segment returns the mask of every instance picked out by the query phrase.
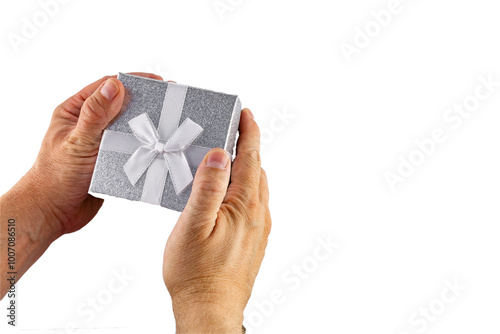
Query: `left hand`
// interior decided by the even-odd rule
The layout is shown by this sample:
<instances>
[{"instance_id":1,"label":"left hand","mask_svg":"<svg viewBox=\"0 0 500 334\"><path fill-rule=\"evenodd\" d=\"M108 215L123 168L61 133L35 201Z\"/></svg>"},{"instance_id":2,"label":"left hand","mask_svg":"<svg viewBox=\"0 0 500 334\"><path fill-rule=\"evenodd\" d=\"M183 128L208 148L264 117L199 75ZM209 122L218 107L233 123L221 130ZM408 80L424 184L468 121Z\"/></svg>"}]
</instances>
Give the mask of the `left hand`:
<instances>
[{"instance_id":1,"label":"left hand","mask_svg":"<svg viewBox=\"0 0 500 334\"><path fill-rule=\"evenodd\" d=\"M87 194L90 184L98 152L103 131L107 126L119 113L124 102L125 90L122 83L114 76L107 76L86 87L78 93L64 102L55 109L49 128L43 141L41 149L34 165L25 177L25 182L36 186L30 187L33 197L38 199L42 202L38 206L44 209L50 215L51 229L60 235L77 231L87 224L95 216L102 205L104 201ZM163 79L153 74L138 73L132 74L159 80Z\"/></svg>"}]
</instances>

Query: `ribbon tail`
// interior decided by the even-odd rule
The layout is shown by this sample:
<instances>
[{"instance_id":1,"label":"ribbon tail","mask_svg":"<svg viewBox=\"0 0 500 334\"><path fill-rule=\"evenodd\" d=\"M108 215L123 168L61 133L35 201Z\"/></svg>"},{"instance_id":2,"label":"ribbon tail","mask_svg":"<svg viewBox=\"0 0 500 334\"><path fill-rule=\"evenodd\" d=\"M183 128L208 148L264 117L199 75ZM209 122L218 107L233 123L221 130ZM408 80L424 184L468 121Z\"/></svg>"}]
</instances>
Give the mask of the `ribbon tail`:
<instances>
[{"instance_id":1,"label":"ribbon tail","mask_svg":"<svg viewBox=\"0 0 500 334\"><path fill-rule=\"evenodd\" d=\"M155 151L145 147L140 147L137 151L133 153L123 168L131 184L135 186L135 185L142 175L143 175L154 160L157 156L159 154Z\"/></svg>"},{"instance_id":2,"label":"ribbon tail","mask_svg":"<svg viewBox=\"0 0 500 334\"><path fill-rule=\"evenodd\" d=\"M164 154L164 158L168 167L176 194L179 195L184 189L190 185L193 180L193 176L190 168L186 158L183 152L176 152L174 153Z\"/></svg>"},{"instance_id":3,"label":"ribbon tail","mask_svg":"<svg viewBox=\"0 0 500 334\"><path fill-rule=\"evenodd\" d=\"M161 205L161 203L168 173L168 168L163 159L154 159L148 170L145 181L142 195L141 200L144 202L152 204Z\"/></svg>"}]
</instances>

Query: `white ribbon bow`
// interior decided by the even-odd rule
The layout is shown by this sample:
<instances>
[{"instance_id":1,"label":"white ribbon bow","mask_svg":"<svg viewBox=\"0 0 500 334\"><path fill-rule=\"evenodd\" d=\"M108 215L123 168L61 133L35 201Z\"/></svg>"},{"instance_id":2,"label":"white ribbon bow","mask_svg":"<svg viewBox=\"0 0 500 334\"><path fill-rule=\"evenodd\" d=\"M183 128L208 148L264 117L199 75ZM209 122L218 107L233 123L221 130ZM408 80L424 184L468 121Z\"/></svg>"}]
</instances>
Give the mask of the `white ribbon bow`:
<instances>
[{"instance_id":1,"label":"white ribbon bow","mask_svg":"<svg viewBox=\"0 0 500 334\"><path fill-rule=\"evenodd\" d=\"M147 113L141 114L128 122L133 134L108 130L104 131L100 150L132 155L123 167L125 174L134 187L143 174L146 173L142 194L141 201L158 205L162 202L168 174L170 174L174 189L178 196L190 184L193 179L192 171L190 166L198 166L210 149L192 144L204 129L188 118L179 126L188 87L172 83L168 83L157 129L153 124Z\"/></svg>"},{"instance_id":2,"label":"white ribbon bow","mask_svg":"<svg viewBox=\"0 0 500 334\"><path fill-rule=\"evenodd\" d=\"M135 136L145 145L138 148L132 155L124 166L124 170L129 180L134 186L140 178L149 168L158 155L162 155L165 162L165 167L171 176L176 193L178 194L184 190L193 180L193 176L184 152L202 132L203 128L193 121L188 118L179 126L168 140L164 143L160 141L158 132L148 115L144 113L129 121L129 125Z\"/></svg>"}]
</instances>

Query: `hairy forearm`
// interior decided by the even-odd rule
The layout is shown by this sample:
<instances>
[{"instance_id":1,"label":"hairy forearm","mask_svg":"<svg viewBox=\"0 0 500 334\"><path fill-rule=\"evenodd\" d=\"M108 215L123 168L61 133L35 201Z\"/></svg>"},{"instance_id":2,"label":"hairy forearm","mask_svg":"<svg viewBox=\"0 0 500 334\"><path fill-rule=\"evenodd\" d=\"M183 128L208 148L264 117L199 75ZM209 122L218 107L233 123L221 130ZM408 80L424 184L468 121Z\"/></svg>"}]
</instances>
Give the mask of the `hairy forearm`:
<instances>
[{"instance_id":1,"label":"hairy forearm","mask_svg":"<svg viewBox=\"0 0 500 334\"><path fill-rule=\"evenodd\" d=\"M3 299L10 287L9 279L14 277L16 283L23 275L40 257L50 245L60 234L53 229L55 217L47 213L44 207L45 197L41 192L41 187L35 181L28 172L15 186L0 198L0 298Z\"/></svg>"}]
</instances>

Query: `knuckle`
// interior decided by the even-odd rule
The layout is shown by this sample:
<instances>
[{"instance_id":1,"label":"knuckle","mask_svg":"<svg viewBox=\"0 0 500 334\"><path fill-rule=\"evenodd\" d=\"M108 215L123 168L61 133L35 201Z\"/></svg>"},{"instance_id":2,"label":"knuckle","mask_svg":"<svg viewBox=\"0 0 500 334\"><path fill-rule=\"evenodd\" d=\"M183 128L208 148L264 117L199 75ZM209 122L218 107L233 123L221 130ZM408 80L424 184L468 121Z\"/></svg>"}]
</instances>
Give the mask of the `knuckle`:
<instances>
[{"instance_id":1,"label":"knuckle","mask_svg":"<svg viewBox=\"0 0 500 334\"><path fill-rule=\"evenodd\" d=\"M66 101L62 103L57 106L54 111L54 115L62 116L65 112L65 108L64 108L67 103L67 101Z\"/></svg>"},{"instance_id":2,"label":"knuckle","mask_svg":"<svg viewBox=\"0 0 500 334\"><path fill-rule=\"evenodd\" d=\"M256 161L259 167L261 166L261 158L260 149L258 148L252 148L249 155Z\"/></svg>"},{"instance_id":3,"label":"knuckle","mask_svg":"<svg viewBox=\"0 0 500 334\"><path fill-rule=\"evenodd\" d=\"M264 224L265 233L266 237L270 235L272 228L272 220L269 211L267 210L265 217L265 226Z\"/></svg>"},{"instance_id":4,"label":"knuckle","mask_svg":"<svg viewBox=\"0 0 500 334\"><path fill-rule=\"evenodd\" d=\"M256 168L261 169L261 157L259 149L255 148L250 148L244 155L244 161L245 165L252 168Z\"/></svg>"},{"instance_id":5,"label":"knuckle","mask_svg":"<svg viewBox=\"0 0 500 334\"><path fill-rule=\"evenodd\" d=\"M233 193L233 197L243 204L243 205L249 209L255 210L260 207L260 198L259 193L257 189L258 184L255 183L255 179L248 175L243 175L238 179L239 184L234 186L232 189Z\"/></svg>"},{"instance_id":6,"label":"knuckle","mask_svg":"<svg viewBox=\"0 0 500 334\"><path fill-rule=\"evenodd\" d=\"M67 139L63 142L62 147L62 152L71 156L84 157L92 157L97 156L99 148L99 140L92 137L80 131L75 133L70 134Z\"/></svg>"},{"instance_id":7,"label":"knuckle","mask_svg":"<svg viewBox=\"0 0 500 334\"><path fill-rule=\"evenodd\" d=\"M268 178L267 173L262 167L261 169L261 173L262 177L266 182L267 183Z\"/></svg>"},{"instance_id":8,"label":"knuckle","mask_svg":"<svg viewBox=\"0 0 500 334\"><path fill-rule=\"evenodd\" d=\"M105 117L105 109L99 100L95 95L93 95L88 98L86 102L87 108L83 108L82 112L84 113L86 117L85 121L88 122L94 122L98 120L101 120L104 115Z\"/></svg>"},{"instance_id":9,"label":"knuckle","mask_svg":"<svg viewBox=\"0 0 500 334\"><path fill-rule=\"evenodd\" d=\"M260 211L261 205L258 196L254 195L250 196L248 196L246 201L246 205L249 211L253 213L258 212Z\"/></svg>"},{"instance_id":10,"label":"knuckle","mask_svg":"<svg viewBox=\"0 0 500 334\"><path fill-rule=\"evenodd\" d=\"M267 175L266 171L262 168L261 169L261 174L264 179L267 179Z\"/></svg>"},{"instance_id":11,"label":"knuckle","mask_svg":"<svg viewBox=\"0 0 500 334\"><path fill-rule=\"evenodd\" d=\"M259 127L257 123L258 122L253 121L251 124L251 128L250 128L253 133L254 136L255 134L255 136L260 138L261 132Z\"/></svg>"},{"instance_id":12,"label":"knuckle","mask_svg":"<svg viewBox=\"0 0 500 334\"><path fill-rule=\"evenodd\" d=\"M261 205L257 199L251 198L238 197L232 199L229 204L230 209L229 214L233 221L238 222L243 222L248 227L252 230L259 229L265 226L264 221L259 213L261 210Z\"/></svg>"},{"instance_id":13,"label":"knuckle","mask_svg":"<svg viewBox=\"0 0 500 334\"><path fill-rule=\"evenodd\" d=\"M243 185L247 185L241 190L241 194L247 197L257 196L258 194L259 180L258 175L255 175L255 173L249 172L249 173L239 176L239 180L237 180L243 184Z\"/></svg>"},{"instance_id":14,"label":"knuckle","mask_svg":"<svg viewBox=\"0 0 500 334\"><path fill-rule=\"evenodd\" d=\"M230 220L237 223L241 222L245 220L245 214L244 216L243 212L244 205L237 199L233 199L235 200L231 200L225 207L225 210Z\"/></svg>"},{"instance_id":15,"label":"knuckle","mask_svg":"<svg viewBox=\"0 0 500 334\"><path fill-rule=\"evenodd\" d=\"M264 169L261 168L260 174L261 176L261 183L263 183L267 188L268 180L267 175Z\"/></svg>"},{"instance_id":16,"label":"knuckle","mask_svg":"<svg viewBox=\"0 0 500 334\"><path fill-rule=\"evenodd\" d=\"M216 179L208 177L202 177L204 178L199 178L196 183L195 186L197 192L203 194L220 195L225 194L227 188L226 184Z\"/></svg>"}]
</instances>

